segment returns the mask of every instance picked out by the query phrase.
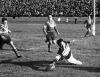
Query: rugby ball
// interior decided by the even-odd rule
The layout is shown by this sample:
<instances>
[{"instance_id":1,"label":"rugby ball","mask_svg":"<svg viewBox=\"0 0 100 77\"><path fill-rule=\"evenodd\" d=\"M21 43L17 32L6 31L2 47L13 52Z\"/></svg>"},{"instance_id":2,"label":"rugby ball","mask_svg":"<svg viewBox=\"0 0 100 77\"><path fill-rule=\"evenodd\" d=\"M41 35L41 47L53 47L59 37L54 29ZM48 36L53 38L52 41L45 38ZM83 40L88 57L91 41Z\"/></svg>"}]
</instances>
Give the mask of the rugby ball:
<instances>
[{"instance_id":1,"label":"rugby ball","mask_svg":"<svg viewBox=\"0 0 100 77\"><path fill-rule=\"evenodd\" d=\"M46 67L46 71L53 71L55 69L55 65L53 64L51 64Z\"/></svg>"}]
</instances>

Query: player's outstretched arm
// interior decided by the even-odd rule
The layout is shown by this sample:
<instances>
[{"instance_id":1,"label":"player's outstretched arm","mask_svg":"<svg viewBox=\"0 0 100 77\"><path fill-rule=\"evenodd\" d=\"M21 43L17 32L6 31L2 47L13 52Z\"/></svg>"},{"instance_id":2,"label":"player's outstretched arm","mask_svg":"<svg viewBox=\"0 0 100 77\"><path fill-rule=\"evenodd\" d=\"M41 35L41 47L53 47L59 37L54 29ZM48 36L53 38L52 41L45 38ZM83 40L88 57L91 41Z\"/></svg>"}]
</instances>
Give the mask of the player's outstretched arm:
<instances>
[{"instance_id":1,"label":"player's outstretched arm","mask_svg":"<svg viewBox=\"0 0 100 77\"><path fill-rule=\"evenodd\" d=\"M54 28L57 34L59 35L60 33L59 34L58 30L56 26Z\"/></svg>"},{"instance_id":2,"label":"player's outstretched arm","mask_svg":"<svg viewBox=\"0 0 100 77\"><path fill-rule=\"evenodd\" d=\"M11 30L8 30L8 33L11 33Z\"/></svg>"},{"instance_id":3,"label":"player's outstretched arm","mask_svg":"<svg viewBox=\"0 0 100 77\"><path fill-rule=\"evenodd\" d=\"M43 27L43 32L46 36L47 35L46 28L45 24Z\"/></svg>"}]
</instances>

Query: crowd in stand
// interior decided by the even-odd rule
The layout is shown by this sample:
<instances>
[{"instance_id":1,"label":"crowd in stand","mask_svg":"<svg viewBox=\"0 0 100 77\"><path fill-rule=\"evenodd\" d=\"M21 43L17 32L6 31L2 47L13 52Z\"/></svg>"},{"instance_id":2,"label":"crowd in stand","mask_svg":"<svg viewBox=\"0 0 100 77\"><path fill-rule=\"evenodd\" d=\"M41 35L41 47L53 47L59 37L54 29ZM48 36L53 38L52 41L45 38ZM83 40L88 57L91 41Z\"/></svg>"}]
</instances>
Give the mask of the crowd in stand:
<instances>
[{"instance_id":1,"label":"crowd in stand","mask_svg":"<svg viewBox=\"0 0 100 77\"><path fill-rule=\"evenodd\" d=\"M93 13L93 0L0 0L0 16L19 16L17 17L22 16L47 16L48 14L52 14L54 16L86 16L91 13L92 15ZM96 9L96 13L99 14L97 7Z\"/></svg>"}]
</instances>

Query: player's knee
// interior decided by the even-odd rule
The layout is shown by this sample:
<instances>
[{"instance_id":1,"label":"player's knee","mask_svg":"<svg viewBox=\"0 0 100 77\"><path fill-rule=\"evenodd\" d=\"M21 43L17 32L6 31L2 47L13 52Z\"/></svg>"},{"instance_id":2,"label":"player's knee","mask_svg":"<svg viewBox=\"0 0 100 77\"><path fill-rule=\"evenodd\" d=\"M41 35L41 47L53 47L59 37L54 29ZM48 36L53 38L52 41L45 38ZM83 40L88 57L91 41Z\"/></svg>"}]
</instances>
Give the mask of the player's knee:
<instances>
[{"instance_id":1,"label":"player's knee","mask_svg":"<svg viewBox=\"0 0 100 77\"><path fill-rule=\"evenodd\" d=\"M53 40L53 44L56 44L56 40Z\"/></svg>"}]
</instances>

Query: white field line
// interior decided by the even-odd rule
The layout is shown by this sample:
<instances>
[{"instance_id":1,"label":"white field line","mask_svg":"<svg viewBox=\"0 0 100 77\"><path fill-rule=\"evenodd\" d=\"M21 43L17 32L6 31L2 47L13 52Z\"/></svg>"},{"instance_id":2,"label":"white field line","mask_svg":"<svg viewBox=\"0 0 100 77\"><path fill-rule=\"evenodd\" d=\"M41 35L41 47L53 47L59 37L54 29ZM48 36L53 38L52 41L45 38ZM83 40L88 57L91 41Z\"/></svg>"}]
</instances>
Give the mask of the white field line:
<instances>
[{"instance_id":1,"label":"white field line","mask_svg":"<svg viewBox=\"0 0 100 77\"><path fill-rule=\"evenodd\" d=\"M100 55L98 54L94 55L88 54L90 53L86 54L79 53L75 53L73 54L84 56L89 56L100 57Z\"/></svg>"},{"instance_id":2,"label":"white field line","mask_svg":"<svg viewBox=\"0 0 100 77\"><path fill-rule=\"evenodd\" d=\"M32 47L28 49L25 50L35 50L48 46L46 45L41 45L43 46L36 47Z\"/></svg>"},{"instance_id":3,"label":"white field line","mask_svg":"<svg viewBox=\"0 0 100 77\"><path fill-rule=\"evenodd\" d=\"M25 50L36 50L46 46L47 45L41 45L43 46L35 47L33 47ZM8 51L10 52L4 52L1 54L0 55L5 55L14 54L14 52L12 51ZM26 58L23 54L22 55L21 53L22 57ZM31 60L31 58L28 58L27 56L27 59ZM36 55L40 53L35 53L37 54L33 54ZM18 51L19 53L21 52L19 51ZM30 51L30 53L31 53L31 52ZM44 53L44 52L43 51L43 53Z\"/></svg>"},{"instance_id":4,"label":"white field line","mask_svg":"<svg viewBox=\"0 0 100 77\"><path fill-rule=\"evenodd\" d=\"M37 24L33 23L35 24L31 23L26 23L28 24L24 23L26 24L22 23L22 25L45 25L41 23L35 23ZM21 24L19 23L18 23L19 25Z\"/></svg>"},{"instance_id":5,"label":"white field line","mask_svg":"<svg viewBox=\"0 0 100 77\"><path fill-rule=\"evenodd\" d=\"M41 37L43 38L39 37L40 38L35 37L33 39L39 40L43 40L44 42L45 37ZM24 40L28 40L26 39L20 39L12 38L13 41L17 41ZM31 37L30 39L32 39Z\"/></svg>"},{"instance_id":6,"label":"white field line","mask_svg":"<svg viewBox=\"0 0 100 77\"><path fill-rule=\"evenodd\" d=\"M33 38L25 38L27 39L31 39L34 38L32 39L40 39L38 40L43 39L45 39L45 35L43 34L32 34L32 37ZM12 37L12 40L16 41L21 40L26 40L24 39L16 38ZM37 37L37 36L41 35L40 36L42 35L42 39L41 37ZM33 36L34 36L35 37L33 37Z\"/></svg>"},{"instance_id":7,"label":"white field line","mask_svg":"<svg viewBox=\"0 0 100 77\"><path fill-rule=\"evenodd\" d=\"M91 56L100 57L100 55L98 54L94 55L88 54L76 53L73 54L84 56ZM25 50L36 50L47 46L45 45L43 45L39 47L33 47ZM12 51L8 51L10 52L4 52L1 54L0 55L5 55L15 53ZM19 50L18 52L20 52ZM34 55L36 55L35 53Z\"/></svg>"},{"instance_id":8,"label":"white field line","mask_svg":"<svg viewBox=\"0 0 100 77\"><path fill-rule=\"evenodd\" d=\"M25 50L36 50L46 46L48 45L41 45L43 46L36 47L32 47L28 49ZM8 51L10 52L6 52L0 53L0 55L5 55L10 54L15 52L12 51ZM20 40L22 39L11 38L14 40ZM35 37L35 39L40 39L42 38ZM41 35L39 34L33 34L36 35ZM19 53L21 52L19 51L18 51ZM43 37L42 39L44 39Z\"/></svg>"},{"instance_id":9,"label":"white field line","mask_svg":"<svg viewBox=\"0 0 100 77\"><path fill-rule=\"evenodd\" d=\"M43 46L35 47L33 47L25 50L36 50L47 46L45 45L41 45ZM8 51L10 52L4 52L0 54L1 55L5 55L15 53L12 51ZM19 51L18 51L19 53L21 52Z\"/></svg>"},{"instance_id":10,"label":"white field line","mask_svg":"<svg viewBox=\"0 0 100 77\"><path fill-rule=\"evenodd\" d=\"M43 46L36 47L32 47L28 49L25 50L35 50L48 46L46 45L41 45ZM10 52L4 52L1 54L0 55L5 55L10 54L15 52L12 51L8 51ZM90 54L85 54L77 53L73 53L76 54L84 56L93 56ZM96 57L100 57L99 53L98 55L95 55ZM80 40L81 41L84 39ZM20 52L19 50L18 52ZM37 33L37 35L38 35L38 34ZM75 40L76 42L76 39Z\"/></svg>"}]
</instances>

